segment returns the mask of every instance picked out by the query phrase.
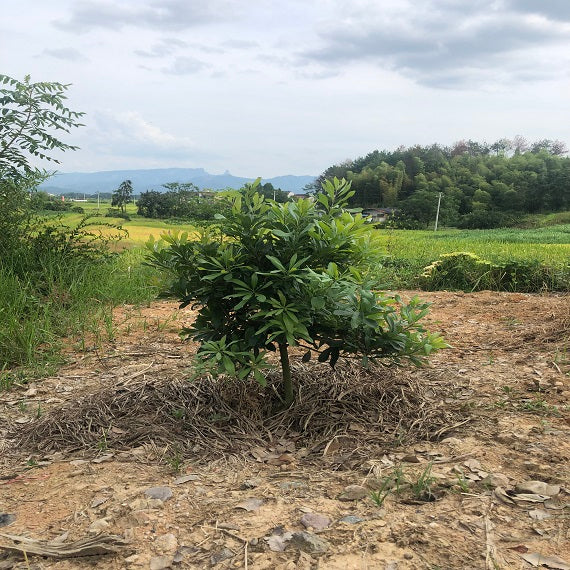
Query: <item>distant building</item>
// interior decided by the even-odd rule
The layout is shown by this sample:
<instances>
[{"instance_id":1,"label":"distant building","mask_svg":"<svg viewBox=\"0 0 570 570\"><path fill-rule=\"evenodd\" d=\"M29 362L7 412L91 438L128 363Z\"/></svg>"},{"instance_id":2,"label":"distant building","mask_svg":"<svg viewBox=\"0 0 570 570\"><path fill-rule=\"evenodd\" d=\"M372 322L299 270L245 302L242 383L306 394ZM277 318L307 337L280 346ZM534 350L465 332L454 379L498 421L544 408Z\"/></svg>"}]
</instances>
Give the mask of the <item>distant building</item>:
<instances>
[{"instance_id":1,"label":"distant building","mask_svg":"<svg viewBox=\"0 0 570 570\"><path fill-rule=\"evenodd\" d=\"M396 213L396 208L366 208L362 209L362 216L368 219L372 223L383 223L385 222Z\"/></svg>"}]
</instances>

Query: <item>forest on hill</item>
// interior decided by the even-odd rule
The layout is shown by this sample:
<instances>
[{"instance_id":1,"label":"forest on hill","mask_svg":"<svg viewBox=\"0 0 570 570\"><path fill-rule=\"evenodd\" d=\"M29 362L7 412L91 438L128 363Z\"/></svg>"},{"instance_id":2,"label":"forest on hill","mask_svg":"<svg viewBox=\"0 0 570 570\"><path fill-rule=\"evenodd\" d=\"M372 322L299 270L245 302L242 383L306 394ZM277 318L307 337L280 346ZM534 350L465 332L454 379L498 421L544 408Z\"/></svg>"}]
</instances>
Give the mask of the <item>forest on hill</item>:
<instances>
[{"instance_id":1,"label":"forest on hill","mask_svg":"<svg viewBox=\"0 0 570 570\"><path fill-rule=\"evenodd\" d=\"M366 208L372 207L395 208L396 213L391 222L401 227L422 227L434 220L440 192L441 196L440 221L445 224L468 228L489 228L514 224L524 216L530 214L570 210L570 160L564 143L545 139L530 144L521 136L512 140L503 139L491 144L468 141L460 141L449 147L434 144L429 146L400 147L393 151L374 151L362 157L329 167L307 190L315 191L323 180L335 177L351 180L354 193L351 206Z\"/></svg>"}]
</instances>

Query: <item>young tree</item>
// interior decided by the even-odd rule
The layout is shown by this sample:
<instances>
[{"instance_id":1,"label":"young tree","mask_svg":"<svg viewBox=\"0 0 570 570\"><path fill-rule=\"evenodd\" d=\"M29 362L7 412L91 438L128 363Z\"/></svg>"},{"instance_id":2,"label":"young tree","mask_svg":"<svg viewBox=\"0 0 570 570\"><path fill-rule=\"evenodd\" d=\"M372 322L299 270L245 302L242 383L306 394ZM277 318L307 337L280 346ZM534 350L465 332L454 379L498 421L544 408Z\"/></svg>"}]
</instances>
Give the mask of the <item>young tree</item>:
<instances>
[{"instance_id":1,"label":"young tree","mask_svg":"<svg viewBox=\"0 0 570 570\"><path fill-rule=\"evenodd\" d=\"M52 152L57 151L74 150L78 148L63 142L52 133L62 131L69 133L72 128L81 126L78 120L84 113L70 111L64 104L66 98L65 93L69 86L59 83L31 83L29 75L21 82L8 76L0 74L0 204L0 257L6 258L7 253L13 251L25 241L31 222L31 215L29 193L48 177L48 173L33 166L32 162L34 157L58 163Z\"/></svg>"},{"instance_id":2,"label":"young tree","mask_svg":"<svg viewBox=\"0 0 570 570\"><path fill-rule=\"evenodd\" d=\"M127 213L126 212L126 204L132 200L133 191L132 182L129 180L124 180L117 189L113 192L111 206L118 206L123 214Z\"/></svg>"},{"instance_id":3,"label":"young tree","mask_svg":"<svg viewBox=\"0 0 570 570\"><path fill-rule=\"evenodd\" d=\"M304 361L308 361L314 353L320 362L328 361L333 367L341 356L360 358L365 365L371 359L398 360L404 356L418 364L433 351L446 346L441 336L425 331L419 322L429 309L416 298L406 305L399 297L389 297L375 290L373 281L367 278L367 269L380 261L380 249L375 245L374 232L359 213L355 215L345 209L352 194L349 183L336 179L324 182L315 200L306 199L281 204L266 199L257 192L259 180L232 195L232 211L226 216L219 216L220 232L206 231L197 239L190 239L187 234L164 234L161 241L147 243L150 263L171 273L174 278L172 290L182 302L182 307L194 303L198 308L198 315L192 327L183 330L184 335L200 342L196 363L198 372L223 373L245 378L251 375L264 386L265 380L262 370L268 366L267 353L278 350L282 373L281 398L286 407L295 400L288 349L297 346L305 347Z\"/></svg>"},{"instance_id":4,"label":"young tree","mask_svg":"<svg viewBox=\"0 0 570 570\"><path fill-rule=\"evenodd\" d=\"M60 162L52 155L53 151L75 150L79 147L66 144L52 134L60 130L69 133L72 128L82 126L77 120L85 114L69 110L64 104L66 97L65 93L69 85L45 82L31 83L28 75L22 82L5 75L0 75L0 178L4 179L8 177L15 179L24 176L46 174L30 165L30 159L35 157L56 163Z\"/></svg>"}]
</instances>

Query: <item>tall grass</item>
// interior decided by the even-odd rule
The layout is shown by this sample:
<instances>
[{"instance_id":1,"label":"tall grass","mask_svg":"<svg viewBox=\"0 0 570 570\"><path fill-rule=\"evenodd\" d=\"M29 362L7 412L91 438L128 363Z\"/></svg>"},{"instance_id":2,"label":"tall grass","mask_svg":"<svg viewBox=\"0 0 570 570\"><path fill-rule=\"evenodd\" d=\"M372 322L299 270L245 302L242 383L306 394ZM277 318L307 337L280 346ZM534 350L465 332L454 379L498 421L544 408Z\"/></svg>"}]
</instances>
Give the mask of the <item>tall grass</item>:
<instances>
[{"instance_id":1,"label":"tall grass","mask_svg":"<svg viewBox=\"0 0 570 570\"><path fill-rule=\"evenodd\" d=\"M58 361L64 338L78 340L87 334L104 329L112 314L113 306L124 303L134 304L150 302L162 288L161 278L155 270L142 264L143 251L133 250L112 258L90 261L71 257L63 259L56 252L44 253L39 265L29 263L29 269L25 271L26 263L20 259L19 271L14 271L14 263L0 262L0 371L19 366L29 366Z\"/></svg>"}]
</instances>

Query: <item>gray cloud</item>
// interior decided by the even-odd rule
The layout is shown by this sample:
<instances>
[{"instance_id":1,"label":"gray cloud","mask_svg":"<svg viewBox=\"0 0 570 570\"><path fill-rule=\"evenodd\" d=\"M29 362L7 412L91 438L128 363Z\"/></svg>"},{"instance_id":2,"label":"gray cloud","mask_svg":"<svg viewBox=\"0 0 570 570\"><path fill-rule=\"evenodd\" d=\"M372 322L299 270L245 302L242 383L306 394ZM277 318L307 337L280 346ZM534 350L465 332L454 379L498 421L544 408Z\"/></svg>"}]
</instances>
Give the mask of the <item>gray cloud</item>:
<instances>
[{"instance_id":1,"label":"gray cloud","mask_svg":"<svg viewBox=\"0 0 570 570\"><path fill-rule=\"evenodd\" d=\"M99 28L114 30L119 30L126 26L131 26L165 30L182 30L214 22L223 21L235 17L235 4L228 0L211 0L207 2L200 2L180 0L142 1L130 6L126 6L115 2L104 2L92 0L85 0L73 4L73 10L68 20L58 20L53 22L56 27L70 32L83 33Z\"/></svg>"},{"instance_id":2,"label":"gray cloud","mask_svg":"<svg viewBox=\"0 0 570 570\"><path fill-rule=\"evenodd\" d=\"M511 0L509 3L510 8L514 11L539 14L547 17L553 20L560 21L570 21L570 2L567 0Z\"/></svg>"},{"instance_id":3,"label":"gray cloud","mask_svg":"<svg viewBox=\"0 0 570 570\"><path fill-rule=\"evenodd\" d=\"M234 39L224 41L221 45L228 48L245 50L252 49L260 47L259 46L258 42L254 41Z\"/></svg>"},{"instance_id":4,"label":"gray cloud","mask_svg":"<svg viewBox=\"0 0 570 570\"><path fill-rule=\"evenodd\" d=\"M166 38L151 46L148 50L134 50L135 54L141 57L148 58L161 58L172 54L176 51L187 46L187 43L181 40L174 38Z\"/></svg>"},{"instance_id":5,"label":"gray cloud","mask_svg":"<svg viewBox=\"0 0 570 570\"><path fill-rule=\"evenodd\" d=\"M165 73L173 75L191 75L210 67L209 65L193 57L177 57L170 67L164 68L161 70Z\"/></svg>"},{"instance_id":6,"label":"gray cloud","mask_svg":"<svg viewBox=\"0 0 570 570\"><path fill-rule=\"evenodd\" d=\"M73 48L55 48L53 49L44 49L42 53L48 56L58 59L74 62L83 62L88 61L87 57L77 50Z\"/></svg>"},{"instance_id":7,"label":"gray cloud","mask_svg":"<svg viewBox=\"0 0 570 570\"><path fill-rule=\"evenodd\" d=\"M537 79L544 76L544 66L530 56L526 68L513 65L513 57L545 46L570 41L570 32L558 23L548 20L537 20L522 12L524 1L520 1L519 12L508 10L497 1L469 6L456 0L436 0L413 5L414 9L390 13L379 11L371 4L320 29L321 47L303 52L298 62L299 66L308 62L319 63L328 68L337 69L353 62L368 61L380 67L397 71L422 84L432 87L459 88L482 82L492 83L502 79L511 82L527 78L535 68ZM508 71L498 72L506 66Z\"/></svg>"}]
</instances>

